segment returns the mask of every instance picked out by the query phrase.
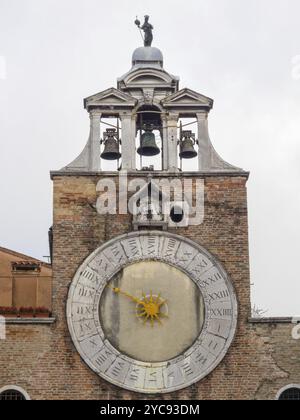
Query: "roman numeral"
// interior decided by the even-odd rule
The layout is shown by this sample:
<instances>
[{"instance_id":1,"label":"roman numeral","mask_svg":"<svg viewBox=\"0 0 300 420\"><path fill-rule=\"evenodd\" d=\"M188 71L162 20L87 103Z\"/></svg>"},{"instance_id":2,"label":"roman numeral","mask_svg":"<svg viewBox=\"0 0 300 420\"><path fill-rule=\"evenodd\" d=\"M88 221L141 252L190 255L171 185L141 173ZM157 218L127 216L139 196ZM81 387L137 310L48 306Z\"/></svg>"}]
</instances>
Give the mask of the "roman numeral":
<instances>
[{"instance_id":1,"label":"roman numeral","mask_svg":"<svg viewBox=\"0 0 300 420\"><path fill-rule=\"evenodd\" d=\"M136 240L134 239L132 239L128 241L133 258L134 257L138 255L139 255L139 251Z\"/></svg>"},{"instance_id":2,"label":"roman numeral","mask_svg":"<svg viewBox=\"0 0 300 420\"><path fill-rule=\"evenodd\" d=\"M218 346L218 342L214 342L214 340L211 340L208 347L213 350L216 350L217 346Z\"/></svg>"},{"instance_id":3,"label":"roman numeral","mask_svg":"<svg viewBox=\"0 0 300 420\"><path fill-rule=\"evenodd\" d=\"M92 329L91 324L92 323L88 321L86 322L82 322L84 323L80 324L80 330L81 334L86 334L84 333L91 331Z\"/></svg>"},{"instance_id":4,"label":"roman numeral","mask_svg":"<svg viewBox=\"0 0 300 420\"><path fill-rule=\"evenodd\" d=\"M118 365L117 363L113 368L111 372L113 376L118 377L120 373L125 366L125 363L119 362L118 361Z\"/></svg>"},{"instance_id":5,"label":"roman numeral","mask_svg":"<svg viewBox=\"0 0 300 420\"><path fill-rule=\"evenodd\" d=\"M94 295L94 291L86 288L84 287L82 287L80 288L78 293L80 297L94 298L93 297Z\"/></svg>"},{"instance_id":6,"label":"roman numeral","mask_svg":"<svg viewBox=\"0 0 300 420\"><path fill-rule=\"evenodd\" d=\"M94 273L88 270L86 270L82 272L81 275L89 280L92 280L94 277Z\"/></svg>"},{"instance_id":7,"label":"roman numeral","mask_svg":"<svg viewBox=\"0 0 300 420\"><path fill-rule=\"evenodd\" d=\"M140 371L138 368L133 368L131 372L129 377L130 381L135 382L138 380Z\"/></svg>"},{"instance_id":8,"label":"roman numeral","mask_svg":"<svg viewBox=\"0 0 300 420\"><path fill-rule=\"evenodd\" d=\"M200 286L203 287L209 287L210 285L215 283L223 279L220 273L218 272L213 275L208 277L207 279L201 280L199 282Z\"/></svg>"},{"instance_id":9,"label":"roman numeral","mask_svg":"<svg viewBox=\"0 0 300 420\"><path fill-rule=\"evenodd\" d=\"M86 306L78 306L77 309L77 314L80 315L91 315L92 311L90 307Z\"/></svg>"},{"instance_id":10,"label":"roman numeral","mask_svg":"<svg viewBox=\"0 0 300 420\"><path fill-rule=\"evenodd\" d=\"M204 357L200 351L196 356L195 359L195 361L203 366L205 365L208 359L205 356Z\"/></svg>"},{"instance_id":11,"label":"roman numeral","mask_svg":"<svg viewBox=\"0 0 300 420\"><path fill-rule=\"evenodd\" d=\"M149 376L151 377L148 379L148 383L149 382L153 383L154 381L156 384L157 380L157 372L152 372L152 374L151 372Z\"/></svg>"},{"instance_id":12,"label":"roman numeral","mask_svg":"<svg viewBox=\"0 0 300 420\"><path fill-rule=\"evenodd\" d=\"M227 290L221 290L223 291L216 292L208 295L211 300L212 301L226 299L229 295L229 291Z\"/></svg>"},{"instance_id":13,"label":"roman numeral","mask_svg":"<svg viewBox=\"0 0 300 420\"><path fill-rule=\"evenodd\" d=\"M177 241L173 239L169 239L168 241L168 245L165 253L165 257L168 258L172 257L177 244Z\"/></svg>"},{"instance_id":14,"label":"roman numeral","mask_svg":"<svg viewBox=\"0 0 300 420\"><path fill-rule=\"evenodd\" d=\"M193 253L191 252L185 251L183 255L182 255L178 261L184 263L190 261L192 256L193 256Z\"/></svg>"},{"instance_id":15,"label":"roman numeral","mask_svg":"<svg viewBox=\"0 0 300 420\"><path fill-rule=\"evenodd\" d=\"M112 353L107 350L106 350L98 356L95 360L95 362L100 368L112 355Z\"/></svg>"},{"instance_id":16,"label":"roman numeral","mask_svg":"<svg viewBox=\"0 0 300 420\"><path fill-rule=\"evenodd\" d=\"M94 339L90 339L92 340L89 340L90 344L94 346L92 347L96 347L97 345L96 341Z\"/></svg>"},{"instance_id":17,"label":"roman numeral","mask_svg":"<svg viewBox=\"0 0 300 420\"><path fill-rule=\"evenodd\" d=\"M189 363L185 363L182 367L182 368L187 376L189 376L193 375L194 372L193 371Z\"/></svg>"},{"instance_id":18,"label":"roman numeral","mask_svg":"<svg viewBox=\"0 0 300 420\"><path fill-rule=\"evenodd\" d=\"M121 263L123 261L124 257L118 246L114 246L113 248L112 246L112 253L115 258L118 259L118 263Z\"/></svg>"},{"instance_id":19,"label":"roman numeral","mask_svg":"<svg viewBox=\"0 0 300 420\"><path fill-rule=\"evenodd\" d=\"M218 309L210 309L210 314L213 316L221 316L219 317L228 316L232 316L233 314L233 310L231 309L226 309L222 308L220 309L216 308Z\"/></svg>"},{"instance_id":20,"label":"roman numeral","mask_svg":"<svg viewBox=\"0 0 300 420\"><path fill-rule=\"evenodd\" d=\"M99 262L99 265L102 271L104 271L106 273L108 269L108 262L103 259L102 258Z\"/></svg>"},{"instance_id":21,"label":"roman numeral","mask_svg":"<svg viewBox=\"0 0 300 420\"><path fill-rule=\"evenodd\" d=\"M208 277L208 279L211 284L215 283L220 280L222 279L222 277L220 273L218 272L216 273L212 276Z\"/></svg>"},{"instance_id":22,"label":"roman numeral","mask_svg":"<svg viewBox=\"0 0 300 420\"><path fill-rule=\"evenodd\" d=\"M152 237L151 239L151 236L148 240L148 255L155 255L156 251L156 239Z\"/></svg>"},{"instance_id":23,"label":"roman numeral","mask_svg":"<svg viewBox=\"0 0 300 420\"><path fill-rule=\"evenodd\" d=\"M208 265L207 261L203 260L195 266L192 270L194 273L200 275L202 273L203 269L205 269Z\"/></svg>"}]
</instances>

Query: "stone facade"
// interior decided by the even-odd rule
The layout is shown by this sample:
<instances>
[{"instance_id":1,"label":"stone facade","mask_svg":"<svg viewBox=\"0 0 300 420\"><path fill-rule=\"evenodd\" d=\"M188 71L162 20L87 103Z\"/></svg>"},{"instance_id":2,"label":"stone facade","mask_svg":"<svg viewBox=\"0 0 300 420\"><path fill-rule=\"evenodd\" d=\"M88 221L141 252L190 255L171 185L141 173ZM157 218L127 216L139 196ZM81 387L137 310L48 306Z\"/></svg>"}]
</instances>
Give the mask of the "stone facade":
<instances>
[{"instance_id":1,"label":"stone facade","mask_svg":"<svg viewBox=\"0 0 300 420\"><path fill-rule=\"evenodd\" d=\"M132 231L132 215L99 216L93 208L96 198L96 185L102 175L69 175L62 176L54 175L54 214L53 311L55 322L48 325L7 325L7 340L0 341L0 386L16 385L25 389L32 399L143 399L151 398L164 399L275 399L279 390L288 384L300 382L300 342L291 338L292 325L273 321L262 323L248 322L251 312L248 243L248 229L246 183L247 176L201 175L205 182L205 218L202 226L176 229L172 232L188 238L202 245L219 259L231 277L238 296L239 310L238 330L232 346L224 360L214 372L197 384L173 394L147 397L143 395L125 391L107 383L92 372L80 358L71 340L66 321L66 301L69 287L75 272L86 257L100 245L117 236Z\"/></svg>"}]
</instances>

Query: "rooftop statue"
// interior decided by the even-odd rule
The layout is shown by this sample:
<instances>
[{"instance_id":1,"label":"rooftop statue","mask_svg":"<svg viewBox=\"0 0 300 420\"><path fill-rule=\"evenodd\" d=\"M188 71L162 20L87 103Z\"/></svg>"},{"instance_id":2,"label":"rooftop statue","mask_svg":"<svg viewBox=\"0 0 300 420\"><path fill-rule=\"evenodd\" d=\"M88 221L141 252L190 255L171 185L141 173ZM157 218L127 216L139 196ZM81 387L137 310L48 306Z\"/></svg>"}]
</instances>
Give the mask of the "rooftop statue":
<instances>
[{"instance_id":1,"label":"rooftop statue","mask_svg":"<svg viewBox=\"0 0 300 420\"><path fill-rule=\"evenodd\" d=\"M153 40L153 27L149 22L149 17L150 16L146 15L144 24L141 27L141 23L137 18L135 22L135 23L138 27L140 29L144 31L145 35L143 38L144 40L144 46L147 47L151 47Z\"/></svg>"}]
</instances>

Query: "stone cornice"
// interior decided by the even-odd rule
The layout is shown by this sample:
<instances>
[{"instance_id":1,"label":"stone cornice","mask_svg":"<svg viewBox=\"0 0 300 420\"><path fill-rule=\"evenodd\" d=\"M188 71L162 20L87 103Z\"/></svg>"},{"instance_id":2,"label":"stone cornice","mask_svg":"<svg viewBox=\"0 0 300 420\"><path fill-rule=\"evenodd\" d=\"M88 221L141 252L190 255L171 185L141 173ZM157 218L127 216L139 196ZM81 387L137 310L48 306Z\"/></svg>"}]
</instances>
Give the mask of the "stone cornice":
<instances>
[{"instance_id":1,"label":"stone cornice","mask_svg":"<svg viewBox=\"0 0 300 420\"><path fill-rule=\"evenodd\" d=\"M292 324L293 322L293 318L291 317L271 317L267 318L249 318L248 322L254 324Z\"/></svg>"},{"instance_id":2,"label":"stone cornice","mask_svg":"<svg viewBox=\"0 0 300 420\"><path fill-rule=\"evenodd\" d=\"M5 324L8 325L50 325L55 323L56 322L56 318L5 318Z\"/></svg>"},{"instance_id":3,"label":"stone cornice","mask_svg":"<svg viewBox=\"0 0 300 420\"><path fill-rule=\"evenodd\" d=\"M50 171L50 177L52 180L56 177L65 177L75 176L79 177L83 176L112 177L126 176L133 177L148 177L152 178L175 177L179 178L186 177L195 177L199 178L208 177L243 177L248 179L251 173L247 171L208 171L180 172L176 172L156 171L152 172L136 171L131 171L126 173L105 171L101 172L83 171Z\"/></svg>"}]
</instances>

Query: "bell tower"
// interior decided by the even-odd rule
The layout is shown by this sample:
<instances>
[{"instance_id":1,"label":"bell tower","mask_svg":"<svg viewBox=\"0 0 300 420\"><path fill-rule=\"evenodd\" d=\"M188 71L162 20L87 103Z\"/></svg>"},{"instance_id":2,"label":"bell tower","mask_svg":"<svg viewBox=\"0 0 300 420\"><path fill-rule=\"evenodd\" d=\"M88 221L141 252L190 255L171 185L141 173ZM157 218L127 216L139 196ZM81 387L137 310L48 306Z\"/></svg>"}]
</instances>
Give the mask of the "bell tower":
<instances>
[{"instance_id":1,"label":"bell tower","mask_svg":"<svg viewBox=\"0 0 300 420\"><path fill-rule=\"evenodd\" d=\"M246 184L249 173L224 161L215 150L209 137L208 118L213 106L213 100L188 88L180 89L179 78L165 70L162 51L153 46L153 27L147 15L143 26L138 19L135 24L145 33L144 45L133 52L130 70L118 79L116 86L83 99L90 119L90 131L87 143L82 152L75 160L60 170L51 172L54 188L53 257L53 312L56 319L56 348L64 348L65 353L60 356L64 389L72 389L72 397L111 398L133 399L135 394L176 394L177 398L211 398L230 399L231 392L242 393L239 381L242 363L246 370L251 364L244 352L251 306L249 268L247 202ZM243 354L243 360L229 365L239 354ZM149 343L156 347L152 352ZM85 392L80 386L85 382Z\"/></svg>"},{"instance_id":2,"label":"bell tower","mask_svg":"<svg viewBox=\"0 0 300 420\"><path fill-rule=\"evenodd\" d=\"M216 153L209 138L208 125L208 116L213 106L213 100L190 89L179 89L179 78L171 74L164 69L163 55L160 49L150 46L136 48L132 57L132 68L117 80L117 88L111 88L84 99L84 106L90 117L91 125L88 143L80 156L62 170L64 172L74 172L78 171L97 172L103 170L103 160L118 161L114 169L130 171L142 170L145 166L144 161L152 163L150 157L159 156L151 166L155 170L161 170L171 172L178 172L182 170L182 161L196 159L190 166L194 171L203 172L240 172L240 169L228 164Z\"/></svg>"}]
</instances>

